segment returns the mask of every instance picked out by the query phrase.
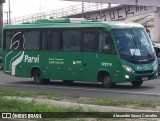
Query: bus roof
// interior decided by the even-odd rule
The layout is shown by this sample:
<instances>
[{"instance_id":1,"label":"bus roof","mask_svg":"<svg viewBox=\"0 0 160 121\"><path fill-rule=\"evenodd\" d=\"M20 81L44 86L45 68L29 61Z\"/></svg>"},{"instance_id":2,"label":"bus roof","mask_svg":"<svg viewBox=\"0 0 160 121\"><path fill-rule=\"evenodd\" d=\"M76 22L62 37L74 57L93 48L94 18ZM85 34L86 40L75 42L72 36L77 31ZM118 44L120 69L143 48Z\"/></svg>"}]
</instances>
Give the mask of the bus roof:
<instances>
[{"instance_id":1,"label":"bus roof","mask_svg":"<svg viewBox=\"0 0 160 121\"><path fill-rule=\"evenodd\" d=\"M78 28L85 27L100 27L107 28L109 30L113 28L145 28L142 25L137 23L124 21L114 21L108 22L102 21L86 20L80 19L80 21L78 21L77 17L76 19L68 18L58 18L54 19L40 19L36 21L33 23L27 23L29 22L25 23L12 25L7 25L2 28L5 29L16 29L39 28L66 28L70 27L71 28L75 28L80 27Z\"/></svg>"}]
</instances>

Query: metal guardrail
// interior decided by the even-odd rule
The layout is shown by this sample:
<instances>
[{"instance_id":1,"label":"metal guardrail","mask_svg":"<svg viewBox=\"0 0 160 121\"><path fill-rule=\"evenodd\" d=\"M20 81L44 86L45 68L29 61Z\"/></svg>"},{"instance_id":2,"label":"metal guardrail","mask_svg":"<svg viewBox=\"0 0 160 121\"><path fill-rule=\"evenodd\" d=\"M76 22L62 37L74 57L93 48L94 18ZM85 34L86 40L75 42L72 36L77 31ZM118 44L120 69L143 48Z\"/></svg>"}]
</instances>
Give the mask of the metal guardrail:
<instances>
[{"instance_id":1,"label":"metal guardrail","mask_svg":"<svg viewBox=\"0 0 160 121\"><path fill-rule=\"evenodd\" d=\"M33 14L28 15L16 18L11 19L11 24L16 24L28 22L34 23L33 22L38 19L42 19L55 18L68 16L78 14L85 12L93 11L98 10L105 9L103 8L108 8L108 4L98 3L84 3L83 5L81 4L75 6L71 6L66 8L56 9L58 10L53 10L48 12L44 12ZM4 21L4 25L8 24L7 23L7 21L8 20Z\"/></svg>"}]
</instances>

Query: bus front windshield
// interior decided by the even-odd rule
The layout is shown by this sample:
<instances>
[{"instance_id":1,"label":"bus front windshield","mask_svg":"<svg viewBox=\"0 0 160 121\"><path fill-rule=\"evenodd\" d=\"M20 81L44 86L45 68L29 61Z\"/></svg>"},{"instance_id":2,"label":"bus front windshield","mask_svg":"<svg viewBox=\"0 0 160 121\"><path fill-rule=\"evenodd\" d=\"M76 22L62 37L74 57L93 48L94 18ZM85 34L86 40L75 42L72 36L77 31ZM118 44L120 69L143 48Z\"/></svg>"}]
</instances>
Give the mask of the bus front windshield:
<instances>
[{"instance_id":1,"label":"bus front windshield","mask_svg":"<svg viewBox=\"0 0 160 121\"><path fill-rule=\"evenodd\" d=\"M141 28L136 28L138 29L114 29L113 31L114 39L115 37L117 47L119 52L122 59L135 63L145 63L153 61L155 58L155 54L154 49L149 37L146 32L145 29Z\"/></svg>"}]
</instances>

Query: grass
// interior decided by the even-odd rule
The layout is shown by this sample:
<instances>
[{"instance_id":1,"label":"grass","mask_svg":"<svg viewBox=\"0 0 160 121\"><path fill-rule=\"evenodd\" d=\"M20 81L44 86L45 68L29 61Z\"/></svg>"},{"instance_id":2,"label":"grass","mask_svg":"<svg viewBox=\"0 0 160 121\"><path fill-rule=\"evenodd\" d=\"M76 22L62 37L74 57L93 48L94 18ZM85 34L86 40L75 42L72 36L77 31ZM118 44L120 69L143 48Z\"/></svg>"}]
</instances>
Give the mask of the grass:
<instances>
[{"instance_id":1,"label":"grass","mask_svg":"<svg viewBox=\"0 0 160 121\"><path fill-rule=\"evenodd\" d=\"M125 107L140 108L149 108L153 109L157 106L160 105L152 102L141 101L127 100L122 100L108 99L89 99L85 102L88 104L91 104L105 106L113 106L117 107L115 106L121 107Z\"/></svg>"},{"instance_id":2,"label":"grass","mask_svg":"<svg viewBox=\"0 0 160 121\"><path fill-rule=\"evenodd\" d=\"M128 100L123 100L107 99L108 98L102 99L90 99L86 98L82 99L78 96L72 96L68 97L68 96L55 95L54 93L45 91L44 92L34 91L22 90L6 88L0 88L0 96L14 96L25 97L38 98L53 99L58 101L59 100L65 100L63 99L73 102L82 103L98 105L105 106L110 106L127 107L132 108L143 109L147 108L152 109L156 108L158 105L160 108L160 104L155 103L151 102L142 101Z\"/></svg>"},{"instance_id":3,"label":"grass","mask_svg":"<svg viewBox=\"0 0 160 121\"><path fill-rule=\"evenodd\" d=\"M1 88L0 86L0 96L13 96L26 97L41 98L54 99L58 98L57 97L54 93L45 91L44 92L40 91L42 92L35 91L31 90L33 91L26 90L22 90L7 88L8 89L4 88Z\"/></svg>"},{"instance_id":4,"label":"grass","mask_svg":"<svg viewBox=\"0 0 160 121\"><path fill-rule=\"evenodd\" d=\"M79 112L83 111L82 108L65 108L54 106L41 105L34 102L27 102L14 99L12 99L0 98L0 112Z\"/></svg>"},{"instance_id":5,"label":"grass","mask_svg":"<svg viewBox=\"0 0 160 121\"><path fill-rule=\"evenodd\" d=\"M68 118L69 115L71 115L71 112L83 112L85 111L81 108L66 108L54 106L50 106L37 104L33 102L28 102L20 101L15 99L9 100L11 99L1 98L0 99L0 112L5 112L9 113L13 112L15 115L17 111L18 114L26 114L26 112L29 113L29 112L33 114L35 111L35 114L42 114L42 119L34 119L34 121L66 121L107 121L121 121L122 119L121 118L115 119L113 118L109 119L111 118L104 119L106 118L84 118L86 117L78 118ZM59 115L60 118L57 118L56 116ZM124 119L123 119L124 121L128 121L128 120ZM53 113L48 113L48 112L52 112ZM55 119L52 117L56 117ZM49 118L49 119L47 118L48 116ZM131 120L129 120L129 121L133 121ZM67 113L62 113L65 112ZM66 118L61 118L64 117ZM90 112L92 112L91 110Z\"/></svg>"},{"instance_id":6,"label":"grass","mask_svg":"<svg viewBox=\"0 0 160 121\"><path fill-rule=\"evenodd\" d=\"M133 108L138 108L138 109L142 107L145 108L152 108L152 109L160 105L158 104L154 104L156 103L138 101L128 100L123 100L105 99L97 99L81 98L77 96L72 96L70 97L58 95L60 96L58 96L51 92L47 92L29 91L15 89L5 88L0 88L0 112L18 112L22 113L29 112L34 112L38 113L45 112L60 112L60 114L58 114L63 116L61 117L68 117L66 116L71 114L64 114L61 112L84 112L83 108L74 107L66 108L56 106L42 105L38 104L35 102L34 101L30 102L20 101L21 100L3 98L3 96L15 96L24 97L43 98L58 100L62 100L65 99L69 100L73 100L77 102L90 104L108 106L114 106L125 107L127 106ZM54 118L54 119L55 121L89 121L93 120L94 121L106 121L106 119L100 118L88 118L90 119L82 118ZM53 118L49 119L45 119L39 119L36 121L51 121L53 120ZM108 119L107 117L107 121L119 121L122 119ZM127 121L131 121L133 120L124 119L122 120ZM92 110L88 112L94 112Z\"/></svg>"},{"instance_id":7,"label":"grass","mask_svg":"<svg viewBox=\"0 0 160 121\"><path fill-rule=\"evenodd\" d=\"M33 114L35 111L35 114L41 114L43 119L37 119L37 121L53 121L53 120L54 117L54 120L60 121L64 120L62 121L84 121L83 119L79 118L65 118L66 117L68 117L69 116L71 112L83 112L85 111L81 109L83 108L72 107L68 108L66 108L55 106L41 105L34 102L27 102L14 99L0 98L0 112L6 113L4 112L11 113L13 112L15 115L17 111L18 114L24 114L29 113ZM52 119L46 119L48 118L52 118ZM65 119L61 118L64 117L64 118Z\"/></svg>"}]
</instances>

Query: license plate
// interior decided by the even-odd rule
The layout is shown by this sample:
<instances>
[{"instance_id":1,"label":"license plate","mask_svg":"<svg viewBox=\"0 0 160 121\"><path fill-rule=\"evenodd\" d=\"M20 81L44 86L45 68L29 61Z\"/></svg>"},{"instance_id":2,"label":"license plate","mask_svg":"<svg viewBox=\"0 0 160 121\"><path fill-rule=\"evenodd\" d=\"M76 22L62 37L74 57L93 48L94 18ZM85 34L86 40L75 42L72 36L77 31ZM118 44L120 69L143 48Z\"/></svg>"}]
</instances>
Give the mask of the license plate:
<instances>
[{"instance_id":1,"label":"license plate","mask_svg":"<svg viewBox=\"0 0 160 121\"><path fill-rule=\"evenodd\" d=\"M143 81L148 80L148 77L142 77L142 79Z\"/></svg>"}]
</instances>

